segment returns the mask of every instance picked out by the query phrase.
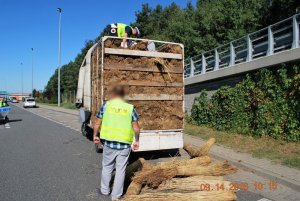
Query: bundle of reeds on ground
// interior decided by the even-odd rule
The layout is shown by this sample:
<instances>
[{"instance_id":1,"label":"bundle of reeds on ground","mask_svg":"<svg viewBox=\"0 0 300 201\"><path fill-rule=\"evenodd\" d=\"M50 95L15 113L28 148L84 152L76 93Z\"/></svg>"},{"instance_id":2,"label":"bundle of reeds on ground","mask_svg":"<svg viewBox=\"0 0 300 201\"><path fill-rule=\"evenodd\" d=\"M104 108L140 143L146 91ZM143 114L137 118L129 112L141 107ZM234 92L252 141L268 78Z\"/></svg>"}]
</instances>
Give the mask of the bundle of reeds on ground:
<instances>
[{"instance_id":1,"label":"bundle of reeds on ground","mask_svg":"<svg viewBox=\"0 0 300 201\"><path fill-rule=\"evenodd\" d=\"M225 180L221 176L233 173L237 171L237 169L226 161L222 162L216 162L211 164L212 160L207 154L216 140L212 138L203 146L199 148L195 148L189 145L185 145L185 149L192 159L179 160L173 159L166 162L161 162L155 165L149 165L145 160L141 159L137 164L143 164L131 179L132 181L128 188L125 196L125 200L133 200L131 201L140 200L176 201L183 200L212 200L216 201L221 200L235 200L236 198L235 192L230 190L230 182ZM218 187L222 185L222 189Z\"/></svg>"},{"instance_id":2,"label":"bundle of reeds on ground","mask_svg":"<svg viewBox=\"0 0 300 201\"><path fill-rule=\"evenodd\" d=\"M125 197L124 201L142 201L140 200L147 201L184 201L188 200L195 201L229 201L236 200L236 197L235 192L229 191L193 191L195 192L187 193L147 193L139 195L132 195Z\"/></svg>"},{"instance_id":3,"label":"bundle of reeds on ground","mask_svg":"<svg viewBox=\"0 0 300 201\"><path fill-rule=\"evenodd\" d=\"M215 138L210 138L206 143L205 145L199 148L196 148L190 144L184 144L183 150L184 149L191 157L191 158L203 156L207 155L212 146L215 142Z\"/></svg>"}]
</instances>

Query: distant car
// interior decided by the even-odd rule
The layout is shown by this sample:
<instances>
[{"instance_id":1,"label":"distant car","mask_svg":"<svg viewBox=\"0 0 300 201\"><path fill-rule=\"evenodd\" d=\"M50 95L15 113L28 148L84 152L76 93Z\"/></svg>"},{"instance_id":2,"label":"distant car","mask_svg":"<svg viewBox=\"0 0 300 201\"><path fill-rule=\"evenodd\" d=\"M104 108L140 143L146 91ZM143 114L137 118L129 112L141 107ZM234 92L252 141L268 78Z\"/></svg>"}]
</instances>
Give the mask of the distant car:
<instances>
[{"instance_id":1,"label":"distant car","mask_svg":"<svg viewBox=\"0 0 300 201\"><path fill-rule=\"evenodd\" d=\"M9 98L7 98L6 100L7 102L11 102L13 101Z\"/></svg>"},{"instance_id":2,"label":"distant car","mask_svg":"<svg viewBox=\"0 0 300 201\"><path fill-rule=\"evenodd\" d=\"M19 102L14 96L12 99L12 103L18 103Z\"/></svg>"},{"instance_id":3,"label":"distant car","mask_svg":"<svg viewBox=\"0 0 300 201\"><path fill-rule=\"evenodd\" d=\"M25 99L25 100L23 104L24 109L25 108L32 107L36 107L36 103L34 98L29 98Z\"/></svg>"}]
</instances>

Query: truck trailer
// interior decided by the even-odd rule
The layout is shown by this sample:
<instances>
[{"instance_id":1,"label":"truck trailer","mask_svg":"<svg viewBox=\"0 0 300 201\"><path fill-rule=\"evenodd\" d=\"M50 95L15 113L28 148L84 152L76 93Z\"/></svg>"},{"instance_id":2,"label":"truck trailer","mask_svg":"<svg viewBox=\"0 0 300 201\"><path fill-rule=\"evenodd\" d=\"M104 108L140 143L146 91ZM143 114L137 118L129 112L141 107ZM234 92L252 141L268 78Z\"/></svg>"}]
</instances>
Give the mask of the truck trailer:
<instances>
[{"instance_id":1,"label":"truck trailer","mask_svg":"<svg viewBox=\"0 0 300 201\"><path fill-rule=\"evenodd\" d=\"M76 99L76 104L80 111L80 116L82 123L82 132L85 136L87 130L91 130L98 111L102 104L109 99L109 92L111 88L116 85L124 85L126 94L125 100L134 105L139 116L139 123L141 128L140 141L140 147L138 151L144 151L183 148L184 101L184 46L181 44L162 41L128 38L135 46L125 49L120 47L122 38L105 36L97 43L92 46L88 51L80 68L79 72L78 85Z\"/></svg>"}]
</instances>

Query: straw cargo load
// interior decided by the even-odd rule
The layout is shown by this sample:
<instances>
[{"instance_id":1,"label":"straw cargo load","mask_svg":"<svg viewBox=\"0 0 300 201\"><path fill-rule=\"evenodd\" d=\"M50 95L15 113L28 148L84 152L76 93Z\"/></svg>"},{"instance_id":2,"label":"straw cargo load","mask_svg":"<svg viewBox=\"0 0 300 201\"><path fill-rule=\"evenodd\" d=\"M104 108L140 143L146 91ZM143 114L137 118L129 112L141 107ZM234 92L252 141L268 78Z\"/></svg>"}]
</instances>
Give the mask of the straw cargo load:
<instances>
[{"instance_id":1,"label":"straw cargo load","mask_svg":"<svg viewBox=\"0 0 300 201\"><path fill-rule=\"evenodd\" d=\"M163 42L138 40L136 45L132 48L126 49L120 48L120 40L112 38L104 37L101 44L95 44L89 54L90 64L87 57L82 67L90 66L90 94L83 92L82 99L83 107L91 112L91 119L90 124L92 127L96 115L101 105L110 98L110 92L113 86L118 85L124 85L126 93L126 100L130 103L134 105L139 116L139 123L142 131L140 144L142 150L152 150L176 148L182 148L183 144L182 135L184 111L183 110L183 97L184 89L183 72L184 50L181 44ZM147 48L150 42L156 45L155 51L148 51ZM84 83L88 82L85 77Z\"/></svg>"}]
</instances>

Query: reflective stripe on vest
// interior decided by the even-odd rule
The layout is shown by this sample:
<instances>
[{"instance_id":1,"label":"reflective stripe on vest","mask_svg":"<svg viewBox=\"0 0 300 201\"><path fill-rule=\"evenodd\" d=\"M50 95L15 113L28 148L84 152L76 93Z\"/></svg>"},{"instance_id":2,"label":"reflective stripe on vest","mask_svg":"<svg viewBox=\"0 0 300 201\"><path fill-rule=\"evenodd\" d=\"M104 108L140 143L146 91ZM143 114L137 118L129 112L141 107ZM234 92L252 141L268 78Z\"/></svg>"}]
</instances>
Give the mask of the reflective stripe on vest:
<instances>
[{"instance_id":1,"label":"reflective stripe on vest","mask_svg":"<svg viewBox=\"0 0 300 201\"><path fill-rule=\"evenodd\" d=\"M113 141L131 144L133 140L133 134L134 134L132 126L132 119L133 105L129 104L124 101L120 99L114 99L112 100L107 102L105 108L102 121L100 133L100 138L109 141Z\"/></svg>"},{"instance_id":2,"label":"reflective stripe on vest","mask_svg":"<svg viewBox=\"0 0 300 201\"><path fill-rule=\"evenodd\" d=\"M122 23L117 23L117 27L118 37L123 37L125 33L125 29L127 25Z\"/></svg>"}]
</instances>

